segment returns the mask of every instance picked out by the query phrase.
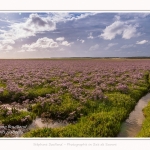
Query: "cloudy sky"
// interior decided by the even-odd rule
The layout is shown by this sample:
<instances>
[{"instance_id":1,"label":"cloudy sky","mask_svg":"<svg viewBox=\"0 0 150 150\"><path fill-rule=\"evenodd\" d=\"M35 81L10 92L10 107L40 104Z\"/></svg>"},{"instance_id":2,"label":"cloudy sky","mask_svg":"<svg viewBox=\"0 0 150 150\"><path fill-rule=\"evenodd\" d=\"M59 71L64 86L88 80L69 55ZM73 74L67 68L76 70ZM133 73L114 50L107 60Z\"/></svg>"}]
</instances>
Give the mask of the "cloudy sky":
<instances>
[{"instance_id":1,"label":"cloudy sky","mask_svg":"<svg viewBox=\"0 0 150 150\"><path fill-rule=\"evenodd\" d=\"M108 12L94 12L89 12L24 12L0 12L0 58L39 58L62 57L118 57L141 56L150 56L150 13L146 13L142 12L138 13L133 13L116 12L112 13Z\"/></svg>"}]
</instances>

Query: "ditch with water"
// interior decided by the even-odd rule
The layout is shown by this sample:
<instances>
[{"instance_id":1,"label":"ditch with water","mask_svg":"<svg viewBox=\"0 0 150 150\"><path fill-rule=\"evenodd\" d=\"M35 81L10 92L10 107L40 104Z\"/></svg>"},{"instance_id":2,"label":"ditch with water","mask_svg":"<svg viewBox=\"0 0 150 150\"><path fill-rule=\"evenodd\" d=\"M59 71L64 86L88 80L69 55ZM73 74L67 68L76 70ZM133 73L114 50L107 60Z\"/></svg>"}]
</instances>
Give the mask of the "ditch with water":
<instances>
[{"instance_id":1,"label":"ditch with water","mask_svg":"<svg viewBox=\"0 0 150 150\"><path fill-rule=\"evenodd\" d=\"M145 118L142 111L143 109L144 108L145 108L150 100L150 93L148 93L148 94L142 97L138 102L134 109L130 114L129 117L124 121L126 122L123 122L121 126L121 130L117 137L121 138L122 137L131 137L131 138L136 136L141 129L142 125L143 122Z\"/></svg>"}]
</instances>

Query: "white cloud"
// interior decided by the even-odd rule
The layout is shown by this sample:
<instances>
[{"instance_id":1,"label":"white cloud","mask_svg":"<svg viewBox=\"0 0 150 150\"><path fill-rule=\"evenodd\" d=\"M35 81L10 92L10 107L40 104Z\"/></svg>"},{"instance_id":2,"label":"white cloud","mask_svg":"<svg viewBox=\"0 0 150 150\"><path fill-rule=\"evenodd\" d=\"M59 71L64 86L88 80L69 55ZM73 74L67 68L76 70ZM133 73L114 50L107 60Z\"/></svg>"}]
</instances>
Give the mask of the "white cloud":
<instances>
[{"instance_id":1,"label":"white cloud","mask_svg":"<svg viewBox=\"0 0 150 150\"><path fill-rule=\"evenodd\" d=\"M10 30L4 32L3 30L3 34L0 34L0 37L4 39L11 39L15 40L21 38L27 38L31 36L35 36L38 33L42 33L46 31L51 31L56 29L56 25L51 19L47 17L48 18L41 17L37 14L30 14L29 18L24 22L20 23L14 23L9 26L10 28Z\"/></svg>"},{"instance_id":2,"label":"white cloud","mask_svg":"<svg viewBox=\"0 0 150 150\"><path fill-rule=\"evenodd\" d=\"M86 41L82 39L77 39L77 41L81 41L79 42L84 43Z\"/></svg>"},{"instance_id":3,"label":"white cloud","mask_svg":"<svg viewBox=\"0 0 150 150\"><path fill-rule=\"evenodd\" d=\"M0 50L9 51L13 49L13 46L12 48L11 44L15 44L15 41L10 39L5 39L7 40L0 40Z\"/></svg>"},{"instance_id":4,"label":"white cloud","mask_svg":"<svg viewBox=\"0 0 150 150\"><path fill-rule=\"evenodd\" d=\"M120 21L115 21L115 22L111 24L112 25L106 27L103 31L103 33L98 37L100 37L106 40L110 40L114 39L117 35L121 35L123 37L121 38L127 39L131 39L129 38L135 37L139 35L139 33L135 33L138 31L136 29L137 25L130 25L132 24L128 25L127 23Z\"/></svg>"},{"instance_id":5,"label":"white cloud","mask_svg":"<svg viewBox=\"0 0 150 150\"><path fill-rule=\"evenodd\" d=\"M68 41L63 41L61 44L61 45L66 46L72 46L70 45L74 43L73 42L69 43Z\"/></svg>"},{"instance_id":6,"label":"white cloud","mask_svg":"<svg viewBox=\"0 0 150 150\"><path fill-rule=\"evenodd\" d=\"M15 41L11 39L6 39L4 40L0 40L0 43L3 44L15 44Z\"/></svg>"},{"instance_id":7,"label":"white cloud","mask_svg":"<svg viewBox=\"0 0 150 150\"><path fill-rule=\"evenodd\" d=\"M99 47L98 43L97 45L96 43L95 45L90 47L89 50L89 51L93 51L98 49Z\"/></svg>"},{"instance_id":8,"label":"white cloud","mask_svg":"<svg viewBox=\"0 0 150 150\"><path fill-rule=\"evenodd\" d=\"M81 39L81 41L80 39L81 43L84 43L85 41Z\"/></svg>"},{"instance_id":9,"label":"white cloud","mask_svg":"<svg viewBox=\"0 0 150 150\"><path fill-rule=\"evenodd\" d=\"M125 45L121 46L121 49L125 49L133 47L137 47L135 45L131 44L127 45Z\"/></svg>"},{"instance_id":10,"label":"white cloud","mask_svg":"<svg viewBox=\"0 0 150 150\"><path fill-rule=\"evenodd\" d=\"M0 29L1 34L2 33L5 33L7 31L3 30Z\"/></svg>"},{"instance_id":11,"label":"white cloud","mask_svg":"<svg viewBox=\"0 0 150 150\"><path fill-rule=\"evenodd\" d=\"M137 41L136 44L144 44L148 42L147 40L143 40L141 41Z\"/></svg>"},{"instance_id":12,"label":"white cloud","mask_svg":"<svg viewBox=\"0 0 150 150\"><path fill-rule=\"evenodd\" d=\"M118 43L109 43L107 47L104 49L107 50L116 45L118 45Z\"/></svg>"},{"instance_id":13,"label":"white cloud","mask_svg":"<svg viewBox=\"0 0 150 150\"><path fill-rule=\"evenodd\" d=\"M58 46L57 42L56 42L52 39L50 39L46 37L38 39L35 43L30 44L26 44L22 45L22 52L23 50L28 51L35 51L41 49L46 49L57 48Z\"/></svg>"},{"instance_id":14,"label":"white cloud","mask_svg":"<svg viewBox=\"0 0 150 150\"><path fill-rule=\"evenodd\" d=\"M0 51L3 51L1 50L5 51L9 51L13 49L13 47L9 45L6 45L0 44Z\"/></svg>"},{"instance_id":15,"label":"white cloud","mask_svg":"<svg viewBox=\"0 0 150 150\"><path fill-rule=\"evenodd\" d=\"M127 39L129 39L133 37L137 36L136 33L136 26L129 25L125 25L122 36L122 38Z\"/></svg>"},{"instance_id":16,"label":"white cloud","mask_svg":"<svg viewBox=\"0 0 150 150\"><path fill-rule=\"evenodd\" d=\"M61 13L55 12L51 12L53 13L49 13L50 18L55 22L57 23L58 22L64 22L68 21L77 20L85 18L89 16L92 16L98 13L94 12L89 12L83 13L79 15L78 13L78 15L74 13L75 14L66 12Z\"/></svg>"},{"instance_id":17,"label":"white cloud","mask_svg":"<svg viewBox=\"0 0 150 150\"><path fill-rule=\"evenodd\" d=\"M93 38L92 33L91 31L87 38L89 39L93 39L94 37Z\"/></svg>"},{"instance_id":18,"label":"white cloud","mask_svg":"<svg viewBox=\"0 0 150 150\"><path fill-rule=\"evenodd\" d=\"M116 15L115 16L115 20L120 20L120 16Z\"/></svg>"},{"instance_id":19,"label":"white cloud","mask_svg":"<svg viewBox=\"0 0 150 150\"><path fill-rule=\"evenodd\" d=\"M31 51L35 51L44 49L45 50L49 50L51 49L60 47L61 45L66 46L70 46L74 43L72 42L70 43L67 41L58 42L58 43L52 39L45 37L41 38L40 38L35 42L31 44L26 44L22 45L22 49L19 51L17 52ZM64 49L62 48L58 49L61 51L64 51Z\"/></svg>"},{"instance_id":20,"label":"white cloud","mask_svg":"<svg viewBox=\"0 0 150 150\"><path fill-rule=\"evenodd\" d=\"M55 22L58 23L56 22L66 21L68 17L69 19L70 17L69 13L65 12L63 13L51 12L53 13L49 13L50 18Z\"/></svg>"},{"instance_id":21,"label":"white cloud","mask_svg":"<svg viewBox=\"0 0 150 150\"><path fill-rule=\"evenodd\" d=\"M88 13L81 14L80 16L78 16L71 19L75 19L76 20L85 18L89 16L92 16L98 13L94 12L90 13L92 12Z\"/></svg>"},{"instance_id":22,"label":"white cloud","mask_svg":"<svg viewBox=\"0 0 150 150\"><path fill-rule=\"evenodd\" d=\"M134 16L138 18L144 18L150 15L150 13L135 13Z\"/></svg>"},{"instance_id":23,"label":"white cloud","mask_svg":"<svg viewBox=\"0 0 150 150\"><path fill-rule=\"evenodd\" d=\"M62 37L58 37L60 38L56 38L56 41L62 41L66 38Z\"/></svg>"},{"instance_id":24,"label":"white cloud","mask_svg":"<svg viewBox=\"0 0 150 150\"><path fill-rule=\"evenodd\" d=\"M4 19L0 19L1 22L11 23L8 19L7 21L5 17L5 21Z\"/></svg>"}]
</instances>

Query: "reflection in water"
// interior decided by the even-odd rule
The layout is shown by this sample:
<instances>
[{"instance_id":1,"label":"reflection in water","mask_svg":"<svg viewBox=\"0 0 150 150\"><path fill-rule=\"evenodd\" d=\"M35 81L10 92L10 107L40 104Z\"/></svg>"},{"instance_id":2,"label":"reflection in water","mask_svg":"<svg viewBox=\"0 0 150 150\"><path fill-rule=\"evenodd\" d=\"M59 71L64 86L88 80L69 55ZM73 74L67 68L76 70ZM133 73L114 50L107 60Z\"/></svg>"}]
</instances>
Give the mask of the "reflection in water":
<instances>
[{"instance_id":1,"label":"reflection in water","mask_svg":"<svg viewBox=\"0 0 150 150\"><path fill-rule=\"evenodd\" d=\"M14 106L13 106L10 104L3 104L1 105L0 106L2 108L7 108L8 110L12 110L14 108L20 111L27 111L27 108L26 108L19 104Z\"/></svg>"},{"instance_id":2,"label":"reflection in water","mask_svg":"<svg viewBox=\"0 0 150 150\"><path fill-rule=\"evenodd\" d=\"M64 122L57 122L50 119L44 121L40 118L36 118L32 123L33 124L29 125L28 129L31 130L31 129L40 128L46 127L51 128L62 127L68 125L68 123Z\"/></svg>"},{"instance_id":3,"label":"reflection in water","mask_svg":"<svg viewBox=\"0 0 150 150\"><path fill-rule=\"evenodd\" d=\"M121 127L121 131L118 135L118 137L135 137L137 134L141 129L142 124L145 118L143 114L142 109L147 106L147 104L150 100L150 93L147 94L147 95L141 98L135 107L135 108L130 114L128 119L123 123Z\"/></svg>"},{"instance_id":4,"label":"reflection in water","mask_svg":"<svg viewBox=\"0 0 150 150\"><path fill-rule=\"evenodd\" d=\"M2 136L7 137L22 137L23 134L30 131L32 129L41 128L45 127L52 128L62 127L68 125L68 123L66 122L57 122L50 119L48 119L44 121L40 118L36 118L28 127L26 126L11 126L11 128L7 129L7 127L5 126L1 126L1 128L2 130L2 127L4 127L3 131L1 130L1 134L2 132L5 134Z\"/></svg>"}]
</instances>

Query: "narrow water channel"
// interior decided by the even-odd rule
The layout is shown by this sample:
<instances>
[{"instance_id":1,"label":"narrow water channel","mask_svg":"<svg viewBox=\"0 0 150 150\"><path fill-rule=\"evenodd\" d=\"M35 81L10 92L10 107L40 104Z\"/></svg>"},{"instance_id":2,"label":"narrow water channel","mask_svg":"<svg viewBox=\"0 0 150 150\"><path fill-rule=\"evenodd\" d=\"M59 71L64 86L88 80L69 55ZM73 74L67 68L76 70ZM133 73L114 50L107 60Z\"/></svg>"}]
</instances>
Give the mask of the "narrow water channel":
<instances>
[{"instance_id":1,"label":"narrow water channel","mask_svg":"<svg viewBox=\"0 0 150 150\"><path fill-rule=\"evenodd\" d=\"M143 122L145 118L142 111L144 107L146 107L148 103L150 100L150 93L149 93L145 96L144 96L140 99L135 107L135 108L130 114L128 119L126 119L126 121L122 123L121 130L117 137L135 137L141 129L142 125Z\"/></svg>"}]
</instances>

